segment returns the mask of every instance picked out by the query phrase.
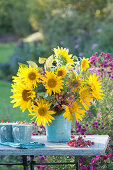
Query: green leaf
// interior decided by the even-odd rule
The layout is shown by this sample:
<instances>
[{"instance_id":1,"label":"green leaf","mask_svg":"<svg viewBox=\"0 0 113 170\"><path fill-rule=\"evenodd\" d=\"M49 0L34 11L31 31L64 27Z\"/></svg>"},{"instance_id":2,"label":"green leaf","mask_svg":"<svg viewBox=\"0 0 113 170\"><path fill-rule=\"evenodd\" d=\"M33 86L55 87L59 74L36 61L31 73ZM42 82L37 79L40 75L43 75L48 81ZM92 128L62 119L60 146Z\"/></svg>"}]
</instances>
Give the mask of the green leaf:
<instances>
[{"instance_id":1,"label":"green leaf","mask_svg":"<svg viewBox=\"0 0 113 170\"><path fill-rule=\"evenodd\" d=\"M75 130L76 128L76 120L75 113L72 114L73 127Z\"/></svg>"},{"instance_id":2,"label":"green leaf","mask_svg":"<svg viewBox=\"0 0 113 170\"><path fill-rule=\"evenodd\" d=\"M82 104L82 103L77 100L76 101L85 111L86 109L85 108Z\"/></svg>"},{"instance_id":3,"label":"green leaf","mask_svg":"<svg viewBox=\"0 0 113 170\"><path fill-rule=\"evenodd\" d=\"M22 63L18 63L20 67L29 67L27 65Z\"/></svg>"},{"instance_id":4,"label":"green leaf","mask_svg":"<svg viewBox=\"0 0 113 170\"><path fill-rule=\"evenodd\" d=\"M45 98L46 93L44 92L39 92L38 94L37 92L37 97L41 97Z\"/></svg>"},{"instance_id":5,"label":"green leaf","mask_svg":"<svg viewBox=\"0 0 113 170\"><path fill-rule=\"evenodd\" d=\"M35 62L31 61L27 61L28 64L32 67L38 68L38 66Z\"/></svg>"}]
</instances>

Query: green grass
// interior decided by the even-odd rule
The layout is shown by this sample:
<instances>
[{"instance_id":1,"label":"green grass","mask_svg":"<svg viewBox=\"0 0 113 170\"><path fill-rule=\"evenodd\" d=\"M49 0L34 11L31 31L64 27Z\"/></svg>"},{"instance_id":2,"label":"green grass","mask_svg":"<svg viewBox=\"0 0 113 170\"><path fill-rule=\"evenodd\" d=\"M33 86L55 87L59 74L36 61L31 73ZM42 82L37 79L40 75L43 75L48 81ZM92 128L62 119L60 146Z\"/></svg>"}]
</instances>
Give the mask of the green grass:
<instances>
[{"instance_id":1,"label":"green grass","mask_svg":"<svg viewBox=\"0 0 113 170\"><path fill-rule=\"evenodd\" d=\"M3 43L5 44L0 44L0 63L7 62L5 61L10 61L10 56L13 54L14 48L16 44L17 43Z\"/></svg>"},{"instance_id":2,"label":"green grass","mask_svg":"<svg viewBox=\"0 0 113 170\"><path fill-rule=\"evenodd\" d=\"M19 109L21 108L13 108L13 104L10 103L11 100L10 97L12 95L11 90L11 83L6 82L4 81L0 81L0 123L3 119L5 122L9 121L11 122L15 121L13 122L17 121L21 121L28 120L26 121L30 122L30 118L32 118L27 114L30 112L26 111L24 113Z\"/></svg>"},{"instance_id":3,"label":"green grass","mask_svg":"<svg viewBox=\"0 0 113 170\"><path fill-rule=\"evenodd\" d=\"M30 121L30 118L32 117L28 116L29 111L28 113L27 110L24 114L20 109L21 108L13 108L13 104L10 103L11 100L10 97L12 95L11 90L11 83L4 81L0 80L0 123L3 119L5 123L6 122L8 121L12 122L19 121L23 121L25 120ZM0 44L0 63L7 62L5 61L10 61L10 57L13 53L14 47L16 43L3 43L5 44Z\"/></svg>"}]
</instances>

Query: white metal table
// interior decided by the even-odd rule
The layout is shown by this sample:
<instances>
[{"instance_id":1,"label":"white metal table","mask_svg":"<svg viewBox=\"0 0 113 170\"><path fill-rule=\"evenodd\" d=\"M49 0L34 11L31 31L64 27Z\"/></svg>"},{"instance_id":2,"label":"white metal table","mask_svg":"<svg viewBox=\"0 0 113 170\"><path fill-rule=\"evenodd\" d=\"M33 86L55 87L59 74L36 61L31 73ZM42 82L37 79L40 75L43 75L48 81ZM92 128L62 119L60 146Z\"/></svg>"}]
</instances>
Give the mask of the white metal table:
<instances>
[{"instance_id":1,"label":"white metal table","mask_svg":"<svg viewBox=\"0 0 113 170\"><path fill-rule=\"evenodd\" d=\"M47 142L46 136L32 136L32 141L38 142L41 143L45 143L45 147L40 148L26 149L20 149L7 146L1 145L0 146L0 155L21 155L23 159L23 161L24 162L15 164L11 163L7 164L0 163L0 165L22 165L24 166L24 170L28 170L27 169L29 165L31 169L32 170L34 169L34 165L40 165L45 164L43 165L62 164L75 164L77 170L79 169L79 162L78 157L81 156L99 155L103 155L105 152L107 145L109 141L109 136L107 135L86 135L86 140L90 139L88 140L94 141L95 144L90 147L82 147L84 148L79 147L77 148L68 146L66 142L62 143L59 143ZM67 156L72 155L70 156L75 156L75 162L61 163L62 162L56 163L36 163L34 160L34 155L49 155L53 156L57 155L62 156ZM30 155L31 158L29 162L27 159L27 156Z\"/></svg>"}]
</instances>

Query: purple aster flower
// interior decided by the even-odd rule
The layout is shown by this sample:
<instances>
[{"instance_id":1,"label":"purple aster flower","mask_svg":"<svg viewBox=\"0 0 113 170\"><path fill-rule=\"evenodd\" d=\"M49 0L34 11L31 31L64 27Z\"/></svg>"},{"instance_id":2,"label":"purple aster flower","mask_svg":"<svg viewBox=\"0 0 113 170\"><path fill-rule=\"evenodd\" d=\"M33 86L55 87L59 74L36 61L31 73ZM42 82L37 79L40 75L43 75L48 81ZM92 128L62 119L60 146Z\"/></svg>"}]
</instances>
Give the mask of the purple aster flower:
<instances>
[{"instance_id":1,"label":"purple aster flower","mask_svg":"<svg viewBox=\"0 0 113 170\"><path fill-rule=\"evenodd\" d=\"M100 155L96 155L95 161L96 160L97 162L100 158Z\"/></svg>"},{"instance_id":2,"label":"purple aster flower","mask_svg":"<svg viewBox=\"0 0 113 170\"><path fill-rule=\"evenodd\" d=\"M35 166L38 168L40 168L40 166L38 165Z\"/></svg>"},{"instance_id":3,"label":"purple aster flower","mask_svg":"<svg viewBox=\"0 0 113 170\"><path fill-rule=\"evenodd\" d=\"M82 129L83 133L84 132L88 130L85 128Z\"/></svg>"},{"instance_id":4,"label":"purple aster flower","mask_svg":"<svg viewBox=\"0 0 113 170\"><path fill-rule=\"evenodd\" d=\"M106 160L108 158L107 155L104 155L103 158L103 160Z\"/></svg>"},{"instance_id":5,"label":"purple aster flower","mask_svg":"<svg viewBox=\"0 0 113 170\"><path fill-rule=\"evenodd\" d=\"M108 64L111 66L113 66L113 63Z\"/></svg>"},{"instance_id":6,"label":"purple aster flower","mask_svg":"<svg viewBox=\"0 0 113 170\"><path fill-rule=\"evenodd\" d=\"M98 55L98 52L95 52L94 55Z\"/></svg>"},{"instance_id":7,"label":"purple aster flower","mask_svg":"<svg viewBox=\"0 0 113 170\"><path fill-rule=\"evenodd\" d=\"M82 166L82 163L79 163L80 166Z\"/></svg>"},{"instance_id":8,"label":"purple aster flower","mask_svg":"<svg viewBox=\"0 0 113 170\"><path fill-rule=\"evenodd\" d=\"M91 164L94 164L96 160L97 159L93 158L92 157Z\"/></svg>"},{"instance_id":9,"label":"purple aster flower","mask_svg":"<svg viewBox=\"0 0 113 170\"><path fill-rule=\"evenodd\" d=\"M91 115L91 112L88 111L87 114L90 115Z\"/></svg>"},{"instance_id":10,"label":"purple aster flower","mask_svg":"<svg viewBox=\"0 0 113 170\"><path fill-rule=\"evenodd\" d=\"M112 158L113 156L112 152L111 154L110 152L108 155L109 158Z\"/></svg>"},{"instance_id":11,"label":"purple aster flower","mask_svg":"<svg viewBox=\"0 0 113 170\"><path fill-rule=\"evenodd\" d=\"M99 46L98 45L97 43L96 43L94 43L91 48L94 49Z\"/></svg>"},{"instance_id":12,"label":"purple aster flower","mask_svg":"<svg viewBox=\"0 0 113 170\"><path fill-rule=\"evenodd\" d=\"M78 128L77 127L76 132L80 132L80 129Z\"/></svg>"},{"instance_id":13,"label":"purple aster flower","mask_svg":"<svg viewBox=\"0 0 113 170\"><path fill-rule=\"evenodd\" d=\"M87 160L85 156L83 159L85 162Z\"/></svg>"},{"instance_id":14,"label":"purple aster flower","mask_svg":"<svg viewBox=\"0 0 113 170\"><path fill-rule=\"evenodd\" d=\"M91 164L90 169L91 170L96 170L96 169L93 164L92 166Z\"/></svg>"},{"instance_id":15,"label":"purple aster flower","mask_svg":"<svg viewBox=\"0 0 113 170\"><path fill-rule=\"evenodd\" d=\"M79 47L79 45L77 44L73 47L76 49L80 48Z\"/></svg>"},{"instance_id":16,"label":"purple aster flower","mask_svg":"<svg viewBox=\"0 0 113 170\"><path fill-rule=\"evenodd\" d=\"M112 70L108 71L106 72L108 73L112 73Z\"/></svg>"},{"instance_id":17,"label":"purple aster flower","mask_svg":"<svg viewBox=\"0 0 113 170\"><path fill-rule=\"evenodd\" d=\"M82 135L84 135L84 132L82 131L79 133Z\"/></svg>"},{"instance_id":18,"label":"purple aster flower","mask_svg":"<svg viewBox=\"0 0 113 170\"><path fill-rule=\"evenodd\" d=\"M77 43L81 41L81 38L79 37L74 41Z\"/></svg>"},{"instance_id":19,"label":"purple aster flower","mask_svg":"<svg viewBox=\"0 0 113 170\"><path fill-rule=\"evenodd\" d=\"M78 128L81 128L81 124L80 123L76 121L76 124Z\"/></svg>"},{"instance_id":20,"label":"purple aster flower","mask_svg":"<svg viewBox=\"0 0 113 170\"><path fill-rule=\"evenodd\" d=\"M42 165L39 167L43 169L42 170L46 167L46 165Z\"/></svg>"},{"instance_id":21,"label":"purple aster flower","mask_svg":"<svg viewBox=\"0 0 113 170\"><path fill-rule=\"evenodd\" d=\"M97 59L98 58L94 56L90 56L92 57L88 60L92 63L94 63Z\"/></svg>"},{"instance_id":22,"label":"purple aster flower","mask_svg":"<svg viewBox=\"0 0 113 170\"><path fill-rule=\"evenodd\" d=\"M103 162L103 165L105 165L105 162Z\"/></svg>"},{"instance_id":23,"label":"purple aster flower","mask_svg":"<svg viewBox=\"0 0 113 170\"><path fill-rule=\"evenodd\" d=\"M99 28L97 30L98 33L102 32L102 30L103 29Z\"/></svg>"},{"instance_id":24,"label":"purple aster flower","mask_svg":"<svg viewBox=\"0 0 113 170\"><path fill-rule=\"evenodd\" d=\"M95 126L96 130L98 127L96 124Z\"/></svg>"},{"instance_id":25,"label":"purple aster flower","mask_svg":"<svg viewBox=\"0 0 113 170\"><path fill-rule=\"evenodd\" d=\"M87 170L90 170L90 165L85 166L87 167Z\"/></svg>"},{"instance_id":26,"label":"purple aster flower","mask_svg":"<svg viewBox=\"0 0 113 170\"><path fill-rule=\"evenodd\" d=\"M113 78L113 75L110 75L111 78Z\"/></svg>"},{"instance_id":27,"label":"purple aster flower","mask_svg":"<svg viewBox=\"0 0 113 170\"><path fill-rule=\"evenodd\" d=\"M110 57L110 53L108 53L105 55L105 59L109 57Z\"/></svg>"},{"instance_id":28,"label":"purple aster flower","mask_svg":"<svg viewBox=\"0 0 113 170\"><path fill-rule=\"evenodd\" d=\"M60 45L64 45L64 42L62 41L61 40Z\"/></svg>"},{"instance_id":29,"label":"purple aster flower","mask_svg":"<svg viewBox=\"0 0 113 170\"><path fill-rule=\"evenodd\" d=\"M112 55L110 54L112 53L107 53L108 56Z\"/></svg>"},{"instance_id":30,"label":"purple aster flower","mask_svg":"<svg viewBox=\"0 0 113 170\"><path fill-rule=\"evenodd\" d=\"M94 121L94 124L97 124L98 122L99 121Z\"/></svg>"},{"instance_id":31,"label":"purple aster flower","mask_svg":"<svg viewBox=\"0 0 113 170\"><path fill-rule=\"evenodd\" d=\"M79 54L80 57L84 55L83 54L81 51Z\"/></svg>"},{"instance_id":32,"label":"purple aster flower","mask_svg":"<svg viewBox=\"0 0 113 170\"><path fill-rule=\"evenodd\" d=\"M41 164L44 159L44 157L42 156L40 156L40 162Z\"/></svg>"},{"instance_id":33,"label":"purple aster flower","mask_svg":"<svg viewBox=\"0 0 113 170\"><path fill-rule=\"evenodd\" d=\"M40 127L41 128L45 127L41 124Z\"/></svg>"},{"instance_id":34,"label":"purple aster flower","mask_svg":"<svg viewBox=\"0 0 113 170\"><path fill-rule=\"evenodd\" d=\"M39 157L36 155L34 155L34 158Z\"/></svg>"},{"instance_id":35,"label":"purple aster flower","mask_svg":"<svg viewBox=\"0 0 113 170\"><path fill-rule=\"evenodd\" d=\"M108 60L104 60L103 64L106 68L108 66L107 61Z\"/></svg>"},{"instance_id":36,"label":"purple aster flower","mask_svg":"<svg viewBox=\"0 0 113 170\"><path fill-rule=\"evenodd\" d=\"M84 164L81 170L87 170L86 164L85 166Z\"/></svg>"},{"instance_id":37,"label":"purple aster flower","mask_svg":"<svg viewBox=\"0 0 113 170\"><path fill-rule=\"evenodd\" d=\"M101 55L105 55L105 53L103 52L101 52Z\"/></svg>"},{"instance_id":38,"label":"purple aster flower","mask_svg":"<svg viewBox=\"0 0 113 170\"><path fill-rule=\"evenodd\" d=\"M81 157L79 157L79 162L82 162L83 158Z\"/></svg>"},{"instance_id":39,"label":"purple aster flower","mask_svg":"<svg viewBox=\"0 0 113 170\"><path fill-rule=\"evenodd\" d=\"M103 127L102 125L101 129L105 129L104 125Z\"/></svg>"},{"instance_id":40,"label":"purple aster flower","mask_svg":"<svg viewBox=\"0 0 113 170\"><path fill-rule=\"evenodd\" d=\"M112 55L109 59L109 61L112 61L113 59Z\"/></svg>"}]
</instances>

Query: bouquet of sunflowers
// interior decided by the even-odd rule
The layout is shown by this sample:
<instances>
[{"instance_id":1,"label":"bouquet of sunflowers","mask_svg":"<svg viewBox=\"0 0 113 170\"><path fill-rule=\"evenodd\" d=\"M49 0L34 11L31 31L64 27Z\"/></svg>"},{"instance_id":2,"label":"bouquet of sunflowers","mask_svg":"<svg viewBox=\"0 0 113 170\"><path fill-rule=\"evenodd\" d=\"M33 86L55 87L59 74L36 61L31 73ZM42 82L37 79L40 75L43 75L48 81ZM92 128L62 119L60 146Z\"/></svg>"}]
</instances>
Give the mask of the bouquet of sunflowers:
<instances>
[{"instance_id":1,"label":"bouquet of sunflowers","mask_svg":"<svg viewBox=\"0 0 113 170\"><path fill-rule=\"evenodd\" d=\"M16 76L13 76L13 82L11 91L13 92L11 103L15 103L12 107L19 107L23 112L27 109L29 110L29 114L32 115L36 122L38 126L41 124L45 125L45 123L49 124L55 119L54 115L63 113L64 118L68 121L72 120L77 121L82 120L83 116L84 116L86 111L91 104L92 99L101 100L103 95L101 87L101 82L98 78L95 73L91 74L88 70L90 62L87 58L78 58L69 54L69 50L65 48L59 47L53 49L54 54L47 58L39 58L39 63L44 65L41 69L35 62L31 61L27 61L27 64L19 64L19 68Z\"/></svg>"}]
</instances>

